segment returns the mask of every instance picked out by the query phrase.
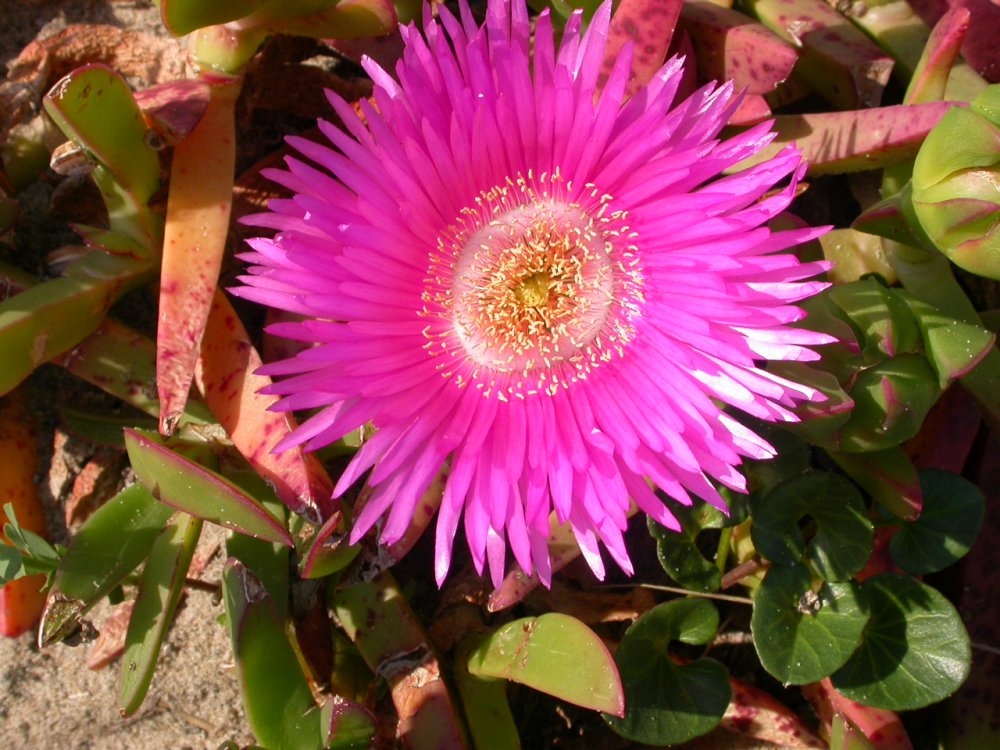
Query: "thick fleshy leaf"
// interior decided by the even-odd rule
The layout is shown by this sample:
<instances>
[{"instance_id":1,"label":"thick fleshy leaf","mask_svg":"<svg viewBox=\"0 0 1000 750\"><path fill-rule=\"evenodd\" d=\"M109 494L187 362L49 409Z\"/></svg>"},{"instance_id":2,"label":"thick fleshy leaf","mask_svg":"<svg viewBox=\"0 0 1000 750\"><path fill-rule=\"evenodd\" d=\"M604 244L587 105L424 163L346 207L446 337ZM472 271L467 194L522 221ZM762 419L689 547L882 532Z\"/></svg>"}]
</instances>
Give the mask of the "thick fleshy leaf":
<instances>
[{"instance_id":1,"label":"thick fleshy leaf","mask_svg":"<svg viewBox=\"0 0 1000 750\"><path fill-rule=\"evenodd\" d=\"M125 433L125 442L134 471L140 480L155 497L168 505L198 517L250 536L289 546L294 543L282 523L253 498L226 478L169 449L150 434L128 429Z\"/></svg>"},{"instance_id":2,"label":"thick fleshy leaf","mask_svg":"<svg viewBox=\"0 0 1000 750\"><path fill-rule=\"evenodd\" d=\"M35 474L38 467L35 421L25 394L20 391L0 399L0 454L3 458L0 464L0 501L14 518L9 518L6 512L0 510L0 528L15 518L19 529L39 535L46 534L44 511L40 502ZM46 580L44 575L25 576L7 583L7 577L0 570L0 636L16 637L33 628L41 616L45 602L45 595L41 590ZM23 567L21 556L12 546L6 534L0 532L0 551L17 558L13 567L18 571Z\"/></svg>"},{"instance_id":3,"label":"thick fleshy leaf","mask_svg":"<svg viewBox=\"0 0 1000 750\"><path fill-rule=\"evenodd\" d=\"M482 640L469 656L468 668L471 675L509 679L577 705L621 716L624 710L622 686L615 663L602 640L582 622L564 614L554 612L522 619L504 625Z\"/></svg>"},{"instance_id":4,"label":"thick fleshy leaf","mask_svg":"<svg viewBox=\"0 0 1000 750\"><path fill-rule=\"evenodd\" d=\"M889 165L912 160L929 132L954 105L948 101L919 105L901 105L851 111L777 116L774 125L777 136L770 145L738 166L742 167L760 163L772 158L786 145L794 142L801 149L811 175L843 173L883 168Z\"/></svg>"},{"instance_id":5,"label":"thick fleshy leaf","mask_svg":"<svg viewBox=\"0 0 1000 750\"><path fill-rule=\"evenodd\" d=\"M820 681L803 687L802 692L812 706L818 717L822 728L832 735L838 721L845 722L857 732L864 741L874 741L876 750L913 750L913 746L899 716L894 712L861 704L842 695L835 689L828 677ZM855 747L849 743L844 749ZM835 750L835 746L831 742L831 750ZM868 745L860 745L867 750Z\"/></svg>"},{"instance_id":6,"label":"thick fleshy leaf","mask_svg":"<svg viewBox=\"0 0 1000 750\"><path fill-rule=\"evenodd\" d=\"M318 524L335 514L335 505L331 499L333 484L325 470L314 455L297 448L275 453L273 448L297 426L292 416L269 410L279 398L259 393L272 382L269 378L255 374L262 362L237 314L223 293L215 291L195 374L195 382L209 407L236 447L260 476L274 486L280 500L292 510Z\"/></svg>"},{"instance_id":7,"label":"thick fleshy leaf","mask_svg":"<svg viewBox=\"0 0 1000 750\"><path fill-rule=\"evenodd\" d=\"M322 707L321 722L326 734L323 746L324 750L370 750L378 730L375 718L368 710L359 704L333 694Z\"/></svg>"},{"instance_id":8,"label":"thick fleshy leaf","mask_svg":"<svg viewBox=\"0 0 1000 750\"><path fill-rule=\"evenodd\" d=\"M210 84L194 78L166 82L135 93L135 98L147 122L155 133L160 136L165 144L175 145L189 135L204 114L210 99Z\"/></svg>"},{"instance_id":9,"label":"thick fleshy leaf","mask_svg":"<svg viewBox=\"0 0 1000 750\"><path fill-rule=\"evenodd\" d=\"M836 284L844 284L856 281L865 275L877 274L890 284L896 282L896 275L886 256L879 237L850 228L833 229L819 238L826 258L834 264L829 273L830 280Z\"/></svg>"},{"instance_id":10,"label":"thick fleshy leaf","mask_svg":"<svg viewBox=\"0 0 1000 750\"><path fill-rule=\"evenodd\" d=\"M152 278L154 270L149 262L91 252L71 265L61 277L44 281L0 303L0 394L7 393L39 366L69 351L99 327L109 308L125 291Z\"/></svg>"},{"instance_id":11,"label":"thick fleshy leaf","mask_svg":"<svg viewBox=\"0 0 1000 750\"><path fill-rule=\"evenodd\" d=\"M893 61L859 30L850 24L832 7L823 0L750 0L746 5L748 11L780 36L800 48L800 59L796 66L796 76L808 82L815 91L840 109L868 108L878 106L893 67Z\"/></svg>"},{"instance_id":12,"label":"thick fleshy leaf","mask_svg":"<svg viewBox=\"0 0 1000 750\"><path fill-rule=\"evenodd\" d=\"M829 581L846 580L862 568L871 551L872 529L861 493L850 481L830 472L813 472L786 481L753 502L753 524L751 533L755 546L763 556L777 564L793 565L801 561L804 555L819 575ZM814 520L817 527L815 535L806 543L798 523L807 516Z\"/></svg>"},{"instance_id":13,"label":"thick fleshy leaf","mask_svg":"<svg viewBox=\"0 0 1000 750\"><path fill-rule=\"evenodd\" d=\"M955 319L907 293L904 297L912 312L922 335L925 355L937 373L940 387L943 388L972 370L988 355L996 340L996 335L982 326Z\"/></svg>"},{"instance_id":14,"label":"thick fleshy leaf","mask_svg":"<svg viewBox=\"0 0 1000 750\"><path fill-rule=\"evenodd\" d=\"M894 562L905 571L918 575L936 572L951 565L967 554L980 530L985 512L985 500L982 492L972 483L956 474L934 470L925 470L919 474L924 500L923 510L916 520L903 526L891 541L890 549Z\"/></svg>"},{"instance_id":15,"label":"thick fleshy leaf","mask_svg":"<svg viewBox=\"0 0 1000 750\"><path fill-rule=\"evenodd\" d=\"M862 356L869 362L877 362L886 357L916 350L921 340L919 330L913 314L901 295L872 278L867 278L856 282L832 287L826 293L827 299L855 330Z\"/></svg>"},{"instance_id":16,"label":"thick fleshy leaf","mask_svg":"<svg viewBox=\"0 0 1000 750\"><path fill-rule=\"evenodd\" d=\"M212 85L209 106L193 131L174 148L164 234L157 333L157 387L161 404L160 429L165 434L171 434L183 412L193 379L201 342L216 288L229 225L235 166L235 105L240 89L239 80Z\"/></svg>"},{"instance_id":17,"label":"thick fleshy leaf","mask_svg":"<svg viewBox=\"0 0 1000 750\"><path fill-rule=\"evenodd\" d=\"M933 29L906 92L906 103L920 103L944 99L950 72L959 55L960 48L970 21L970 15L967 9L953 6L940 20Z\"/></svg>"},{"instance_id":18,"label":"thick fleshy leaf","mask_svg":"<svg viewBox=\"0 0 1000 750\"><path fill-rule=\"evenodd\" d=\"M127 631L123 656L119 697L119 706L123 716L132 715L140 706L146 694L156 666L163 641L171 624L185 584L185 579L200 535L202 524L201 520L179 512L167 525L154 542L142 574Z\"/></svg>"},{"instance_id":19,"label":"thick fleshy leaf","mask_svg":"<svg viewBox=\"0 0 1000 750\"><path fill-rule=\"evenodd\" d=\"M634 45L630 76L626 91L629 96L647 84L662 66L683 4L683 0L622 0L617 5L610 25L602 72L605 77L610 74L615 61L624 45L630 42Z\"/></svg>"},{"instance_id":20,"label":"thick fleshy leaf","mask_svg":"<svg viewBox=\"0 0 1000 750\"><path fill-rule=\"evenodd\" d=\"M863 583L862 590L871 610L871 617L857 651L831 678L832 683L843 695L865 704L897 711L920 708L944 699L956 690L968 675L971 657L969 637L955 608L937 591L911 577L885 572Z\"/></svg>"},{"instance_id":21,"label":"thick fleshy leaf","mask_svg":"<svg viewBox=\"0 0 1000 750\"><path fill-rule=\"evenodd\" d=\"M160 0L160 10L162 21L170 33L179 37L190 33L196 29L235 21L244 17L268 2L268 0L216 0L210 3L206 3L199 0Z\"/></svg>"},{"instance_id":22,"label":"thick fleshy leaf","mask_svg":"<svg viewBox=\"0 0 1000 750\"><path fill-rule=\"evenodd\" d=\"M917 470L901 446L896 446L885 450L856 453L829 451L829 455L846 474L875 500L899 518L912 519L919 515L922 505L922 495Z\"/></svg>"},{"instance_id":23,"label":"thick fleshy leaf","mask_svg":"<svg viewBox=\"0 0 1000 750\"><path fill-rule=\"evenodd\" d=\"M424 631L393 578L387 573L383 573L370 583L358 583L339 589L332 599L333 609L343 629L354 643L370 668L389 683L400 723L399 732L403 743L415 747L432 747L447 750L465 747L464 734L439 666Z\"/></svg>"},{"instance_id":24,"label":"thick fleshy leaf","mask_svg":"<svg viewBox=\"0 0 1000 750\"><path fill-rule=\"evenodd\" d=\"M855 582L825 583L817 589L813 587L809 571L804 565L791 567L772 566L755 596L751 627L757 652L765 669L782 682L790 684L805 684L824 678L843 665L859 645L868 617L868 609L859 587Z\"/></svg>"},{"instance_id":25,"label":"thick fleshy leaf","mask_svg":"<svg viewBox=\"0 0 1000 750\"><path fill-rule=\"evenodd\" d=\"M137 483L125 489L99 508L76 533L56 573L55 583L45 610L38 642L44 646L63 639L75 629L83 613L98 600L120 584L148 555L153 543L173 512L171 508L157 501L144 486Z\"/></svg>"},{"instance_id":26,"label":"thick fleshy leaf","mask_svg":"<svg viewBox=\"0 0 1000 750\"><path fill-rule=\"evenodd\" d=\"M706 733L719 724L730 702L731 692L726 668L711 658L703 658L687 664L679 664L669 655L668 646L674 641L698 645L706 643L714 636L718 627L718 612L704 599L679 599L659 605L642 616L626 631L615 656L625 689L625 712L622 718L604 715L605 721L619 734L634 741L656 745L678 744Z\"/></svg>"},{"instance_id":27,"label":"thick fleshy leaf","mask_svg":"<svg viewBox=\"0 0 1000 750\"><path fill-rule=\"evenodd\" d=\"M302 577L308 579L321 578L341 570L354 560L361 549L361 545L350 545L348 535L343 528L343 516L333 515L320 527L313 527L314 532L300 551L299 558L299 566Z\"/></svg>"},{"instance_id":28,"label":"thick fleshy leaf","mask_svg":"<svg viewBox=\"0 0 1000 750\"><path fill-rule=\"evenodd\" d=\"M767 692L743 681L730 677L729 681L732 692L732 699L721 722L722 727L741 736L765 741L787 750L812 749L826 749L825 743L792 709L777 700Z\"/></svg>"},{"instance_id":29,"label":"thick fleshy leaf","mask_svg":"<svg viewBox=\"0 0 1000 750\"><path fill-rule=\"evenodd\" d=\"M146 142L147 126L130 88L121 75L105 65L97 63L80 67L57 83L47 95L44 104L47 112L64 132L83 147L108 170L112 178L141 205L145 205L159 187L160 168L158 155Z\"/></svg>"},{"instance_id":30,"label":"thick fleshy leaf","mask_svg":"<svg viewBox=\"0 0 1000 750\"><path fill-rule=\"evenodd\" d=\"M478 750L520 750L521 744L515 721L507 701L507 681L503 679L472 675L468 669L468 656L477 639L473 636L459 647L454 666L454 677L462 703L473 745Z\"/></svg>"},{"instance_id":31,"label":"thick fleshy leaf","mask_svg":"<svg viewBox=\"0 0 1000 750\"><path fill-rule=\"evenodd\" d=\"M321 711L313 699L311 691L271 600L265 589L249 569L236 560L231 559L226 562L223 574L223 595L235 662L247 717L256 738L270 750L303 750L322 747Z\"/></svg>"}]
</instances>

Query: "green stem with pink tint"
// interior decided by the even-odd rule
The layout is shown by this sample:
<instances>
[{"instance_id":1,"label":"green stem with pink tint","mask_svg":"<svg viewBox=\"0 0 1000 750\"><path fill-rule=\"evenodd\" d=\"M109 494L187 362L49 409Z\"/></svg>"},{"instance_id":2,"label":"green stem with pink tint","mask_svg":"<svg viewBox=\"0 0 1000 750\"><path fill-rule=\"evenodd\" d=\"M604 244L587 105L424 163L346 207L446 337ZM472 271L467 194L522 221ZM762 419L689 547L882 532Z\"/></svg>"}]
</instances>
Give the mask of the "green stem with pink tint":
<instances>
[{"instance_id":1,"label":"green stem with pink tint","mask_svg":"<svg viewBox=\"0 0 1000 750\"><path fill-rule=\"evenodd\" d=\"M332 600L334 611L344 630L355 644L370 668L389 683L393 702L399 717L398 734L404 746L420 750L461 750L468 747L461 721L443 678L439 661L432 649L422 626L410 608L394 579L386 572L371 582L348 585L336 592Z\"/></svg>"}]
</instances>

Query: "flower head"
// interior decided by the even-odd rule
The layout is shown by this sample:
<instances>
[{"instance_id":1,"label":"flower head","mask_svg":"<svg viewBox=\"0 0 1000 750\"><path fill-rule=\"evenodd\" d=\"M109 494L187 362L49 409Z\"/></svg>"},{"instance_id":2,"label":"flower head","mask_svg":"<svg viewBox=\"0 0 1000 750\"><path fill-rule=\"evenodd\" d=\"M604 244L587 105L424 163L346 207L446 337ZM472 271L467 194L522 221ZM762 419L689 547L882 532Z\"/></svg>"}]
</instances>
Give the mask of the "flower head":
<instances>
[{"instance_id":1,"label":"flower head","mask_svg":"<svg viewBox=\"0 0 1000 750\"><path fill-rule=\"evenodd\" d=\"M349 132L319 123L332 147L292 138L291 144L313 164L292 157L272 178L295 193L252 221L277 233L251 242L250 272L237 294L307 318L278 326L276 332L317 346L267 368L285 410L318 409L285 446L320 447L371 421L378 428L337 483L339 495L368 470L372 494L354 522L353 542L382 520L381 539L390 544L405 532L424 490L446 466L449 470L436 524L436 578L443 581L460 521L478 571L488 564L494 582L503 575L508 545L520 567L548 582L550 514L570 526L595 574L604 576L599 541L626 572L632 569L622 536L633 503L663 525L679 528L667 505L649 483L684 505L697 496L724 509L716 483L742 491L741 457L768 458L773 449L722 409L727 403L761 419L793 421L792 405L817 393L759 368L761 360L814 360L810 346L830 339L789 325L804 315L794 304L826 286L808 279L825 269L785 251L820 232L808 229L773 233L764 224L788 206L803 169L792 148L761 164L727 177L721 172L764 148L772 137L766 124L724 142L717 135L738 104L730 84L706 87L675 105L682 63L672 59L638 94L625 99L632 50L623 50L602 77L611 3L601 6L585 34L576 14L556 47L548 13L538 16L532 54L529 19L522 0L491 0L485 25L478 28L464 2L458 19L442 8L439 19L402 29L406 49L393 77L369 60L364 66L375 82L374 105L360 101L364 119L334 94L329 99Z\"/></svg>"}]
</instances>

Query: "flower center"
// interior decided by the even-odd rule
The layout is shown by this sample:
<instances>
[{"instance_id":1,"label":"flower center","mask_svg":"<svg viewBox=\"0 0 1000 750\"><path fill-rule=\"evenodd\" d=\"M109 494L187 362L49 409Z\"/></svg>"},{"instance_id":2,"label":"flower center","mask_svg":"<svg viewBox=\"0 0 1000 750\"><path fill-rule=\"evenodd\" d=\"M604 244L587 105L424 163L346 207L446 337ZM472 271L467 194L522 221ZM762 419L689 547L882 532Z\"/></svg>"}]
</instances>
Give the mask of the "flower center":
<instances>
[{"instance_id":1,"label":"flower center","mask_svg":"<svg viewBox=\"0 0 1000 750\"><path fill-rule=\"evenodd\" d=\"M553 389L583 378L590 369L608 360L632 338L631 320L641 302L641 274L623 214L607 212L609 198L592 189L592 206L560 200L521 179L516 183L481 194L476 207L463 212L459 223L442 236L431 261L423 297L425 316L435 319L425 332L431 355L447 351L459 360L454 368L442 362L442 374L463 386L472 380L518 394Z\"/></svg>"}]
</instances>

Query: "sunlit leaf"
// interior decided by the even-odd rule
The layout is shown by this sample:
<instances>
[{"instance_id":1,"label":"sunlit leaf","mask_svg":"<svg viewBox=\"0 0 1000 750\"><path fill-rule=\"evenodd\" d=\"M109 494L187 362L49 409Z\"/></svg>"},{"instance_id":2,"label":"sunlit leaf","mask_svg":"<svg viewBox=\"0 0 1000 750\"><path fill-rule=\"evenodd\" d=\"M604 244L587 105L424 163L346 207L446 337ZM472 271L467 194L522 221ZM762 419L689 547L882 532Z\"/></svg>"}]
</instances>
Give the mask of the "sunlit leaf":
<instances>
[{"instance_id":1,"label":"sunlit leaf","mask_svg":"<svg viewBox=\"0 0 1000 750\"><path fill-rule=\"evenodd\" d=\"M475 676L500 677L520 683L577 705L621 715L623 708L622 684L613 660L602 640L583 623L567 615L555 612L513 621L502 626L485 638L469 656L468 671Z\"/></svg>"}]
</instances>

